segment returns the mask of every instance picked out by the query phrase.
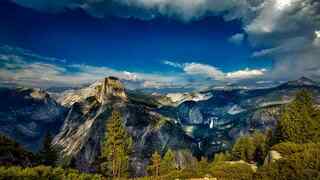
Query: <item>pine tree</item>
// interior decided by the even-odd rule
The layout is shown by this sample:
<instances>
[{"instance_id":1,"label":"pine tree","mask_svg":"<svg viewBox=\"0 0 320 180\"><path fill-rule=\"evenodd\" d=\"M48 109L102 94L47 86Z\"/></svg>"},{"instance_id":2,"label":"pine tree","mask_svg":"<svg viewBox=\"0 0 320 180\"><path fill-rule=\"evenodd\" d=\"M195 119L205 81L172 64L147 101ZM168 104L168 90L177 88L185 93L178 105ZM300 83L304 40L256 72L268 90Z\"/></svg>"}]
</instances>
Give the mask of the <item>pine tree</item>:
<instances>
[{"instance_id":1,"label":"pine tree","mask_svg":"<svg viewBox=\"0 0 320 180\"><path fill-rule=\"evenodd\" d=\"M170 148L165 154L161 162L160 171L160 175L167 175L175 170L176 170L175 165L175 155L174 153Z\"/></svg>"},{"instance_id":2,"label":"pine tree","mask_svg":"<svg viewBox=\"0 0 320 180\"><path fill-rule=\"evenodd\" d=\"M52 137L50 134L51 133L47 133L44 138L43 141L41 150L38 152L38 156L41 164L47 165L50 166L55 165L56 162L58 158L58 154L56 150L51 144L53 138Z\"/></svg>"},{"instance_id":3,"label":"pine tree","mask_svg":"<svg viewBox=\"0 0 320 180\"><path fill-rule=\"evenodd\" d=\"M295 100L286 106L277 125L274 135L274 139L275 143L287 141L298 143L318 142L320 139L320 115L319 111L315 107L312 96L309 92L304 90L296 94Z\"/></svg>"},{"instance_id":4,"label":"pine tree","mask_svg":"<svg viewBox=\"0 0 320 180\"><path fill-rule=\"evenodd\" d=\"M155 179L159 179L160 175L161 158L160 154L157 151L156 150L154 154L153 152L151 159L151 162L148 168L150 172L150 173Z\"/></svg>"},{"instance_id":5,"label":"pine tree","mask_svg":"<svg viewBox=\"0 0 320 180\"><path fill-rule=\"evenodd\" d=\"M265 157L266 157L269 150L269 148L267 142L267 136L264 134L260 132L255 132L251 135L252 141L253 143L255 148L254 153L253 161L259 163L257 164L262 165L264 163Z\"/></svg>"},{"instance_id":6,"label":"pine tree","mask_svg":"<svg viewBox=\"0 0 320 180\"><path fill-rule=\"evenodd\" d=\"M199 161L197 167L198 165L197 169L197 173L202 176L206 175L208 173L209 165L208 159L204 157L201 157L201 160Z\"/></svg>"},{"instance_id":7,"label":"pine tree","mask_svg":"<svg viewBox=\"0 0 320 180\"><path fill-rule=\"evenodd\" d=\"M114 178L118 178L127 176L129 172L129 157L131 153L132 149L132 140L125 128L123 124L123 121L120 113L116 111L113 111L111 116L108 120L106 126L106 130L105 137L102 144L102 149L101 158L103 162L101 165L101 169L104 174L112 176Z\"/></svg>"},{"instance_id":8,"label":"pine tree","mask_svg":"<svg viewBox=\"0 0 320 180\"><path fill-rule=\"evenodd\" d=\"M232 149L231 153L232 155L232 159L235 160L243 160L249 162L253 160L254 160L255 146L251 137L247 136L243 136L243 137L238 138Z\"/></svg>"}]
</instances>

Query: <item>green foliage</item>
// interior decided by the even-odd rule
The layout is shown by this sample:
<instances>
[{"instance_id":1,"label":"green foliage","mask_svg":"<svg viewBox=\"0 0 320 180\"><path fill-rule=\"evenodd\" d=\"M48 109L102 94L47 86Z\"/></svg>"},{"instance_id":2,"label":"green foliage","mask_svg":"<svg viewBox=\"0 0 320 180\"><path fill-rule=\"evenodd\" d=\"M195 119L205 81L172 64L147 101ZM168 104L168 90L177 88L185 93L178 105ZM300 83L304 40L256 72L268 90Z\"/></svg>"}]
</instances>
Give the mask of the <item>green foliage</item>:
<instances>
[{"instance_id":1,"label":"green foliage","mask_svg":"<svg viewBox=\"0 0 320 180\"><path fill-rule=\"evenodd\" d=\"M15 166L7 167L2 167L4 166L0 167L0 180L12 179L19 180L34 180L36 179L45 180L49 179L54 180L91 180L91 179L95 180L99 180L103 179L102 176L95 174L90 174L80 173L79 171L70 169L66 170L58 167L59 168L54 168L47 166L39 166L31 168L24 168Z\"/></svg>"},{"instance_id":2,"label":"green foliage","mask_svg":"<svg viewBox=\"0 0 320 180\"><path fill-rule=\"evenodd\" d=\"M287 157L296 153L299 153L304 151L308 149L320 149L320 145L319 143L315 143L299 144L294 143L290 142L285 142L276 145L271 148L273 150L279 152L282 156Z\"/></svg>"},{"instance_id":3,"label":"green foliage","mask_svg":"<svg viewBox=\"0 0 320 180\"><path fill-rule=\"evenodd\" d=\"M209 170L209 163L207 158L203 157L202 157L200 161L198 162L197 169L197 174L201 176L203 176L207 174L208 174Z\"/></svg>"},{"instance_id":4,"label":"green foliage","mask_svg":"<svg viewBox=\"0 0 320 180\"><path fill-rule=\"evenodd\" d=\"M106 126L106 132L104 140L102 144L102 150L101 157L102 161L101 166L101 171L106 175L114 177L124 177L128 176L129 170L129 157L131 153L132 149L132 140L125 128L123 122L122 118L120 113L116 111L113 111L111 116L108 120Z\"/></svg>"},{"instance_id":5,"label":"green foliage","mask_svg":"<svg viewBox=\"0 0 320 180\"><path fill-rule=\"evenodd\" d=\"M41 149L38 153L37 155L41 164L48 165L55 165L57 161L58 157L58 154L55 148L51 145L52 139L51 135L49 133L47 134L46 134L43 140L42 148Z\"/></svg>"},{"instance_id":6,"label":"green foliage","mask_svg":"<svg viewBox=\"0 0 320 180\"><path fill-rule=\"evenodd\" d=\"M301 143L319 142L320 138L320 113L318 109L316 109L310 93L304 90L296 94L295 100L286 106L277 125L274 138L276 143L288 141L303 144Z\"/></svg>"},{"instance_id":7,"label":"green foliage","mask_svg":"<svg viewBox=\"0 0 320 180\"><path fill-rule=\"evenodd\" d=\"M286 106L277 125L275 132L272 139L272 144L276 144L271 149L281 153L282 158L260 168L255 177L257 179L269 180L274 179L284 180L291 179L289 180L312 179L320 179L320 146L319 142L320 138L320 113L313 102L312 95L304 90L296 94L295 100Z\"/></svg>"},{"instance_id":8,"label":"green foliage","mask_svg":"<svg viewBox=\"0 0 320 180\"><path fill-rule=\"evenodd\" d=\"M231 161L232 159L232 157L230 153L229 152L225 152L225 153L222 152L220 153L215 154L213 162L214 164L217 163L227 161Z\"/></svg>"},{"instance_id":9,"label":"green foliage","mask_svg":"<svg viewBox=\"0 0 320 180\"><path fill-rule=\"evenodd\" d=\"M254 172L251 167L252 166L242 163L237 163L233 164L226 162L221 162L216 164L210 169L210 170L213 177L215 177L219 179L228 179L245 180L249 180L253 179Z\"/></svg>"},{"instance_id":10,"label":"green foliage","mask_svg":"<svg viewBox=\"0 0 320 180\"><path fill-rule=\"evenodd\" d=\"M262 165L264 162L265 157L266 157L269 150L268 140L266 135L260 132L255 132L251 135L251 139L253 143L255 148L254 150L254 154L253 161L259 163L257 164Z\"/></svg>"},{"instance_id":11,"label":"green foliage","mask_svg":"<svg viewBox=\"0 0 320 180\"><path fill-rule=\"evenodd\" d=\"M175 155L173 151L170 148L165 154L161 161L160 170L160 175L167 175L171 172L175 170L176 170L175 163L176 163L175 159Z\"/></svg>"},{"instance_id":12,"label":"green foliage","mask_svg":"<svg viewBox=\"0 0 320 180\"><path fill-rule=\"evenodd\" d=\"M252 140L249 136L245 136L238 138L238 139L234 145L231 152L233 160L243 160L248 162L253 161L254 157L255 149L255 147Z\"/></svg>"},{"instance_id":13,"label":"green foliage","mask_svg":"<svg viewBox=\"0 0 320 180\"><path fill-rule=\"evenodd\" d=\"M160 171L161 161L161 157L160 155L156 150L154 154L153 152L150 162L151 160L149 167L148 165L149 175L151 175L156 179L158 179L160 176Z\"/></svg>"},{"instance_id":14,"label":"green foliage","mask_svg":"<svg viewBox=\"0 0 320 180\"><path fill-rule=\"evenodd\" d=\"M254 132L253 134L245 136L238 138L232 149L231 153L232 157L232 160L243 160L249 162L256 162L259 164L263 164L265 158L269 149L269 147L267 143L267 136L262 133L258 132Z\"/></svg>"},{"instance_id":15,"label":"green foliage","mask_svg":"<svg viewBox=\"0 0 320 180\"><path fill-rule=\"evenodd\" d=\"M278 150L285 154L284 158L278 160L274 162L269 165L262 167L258 172L255 179L273 179L286 180L290 179L290 180L313 179L320 179L320 153L319 144L307 144L303 145L288 143L285 143L277 145L272 148Z\"/></svg>"}]
</instances>

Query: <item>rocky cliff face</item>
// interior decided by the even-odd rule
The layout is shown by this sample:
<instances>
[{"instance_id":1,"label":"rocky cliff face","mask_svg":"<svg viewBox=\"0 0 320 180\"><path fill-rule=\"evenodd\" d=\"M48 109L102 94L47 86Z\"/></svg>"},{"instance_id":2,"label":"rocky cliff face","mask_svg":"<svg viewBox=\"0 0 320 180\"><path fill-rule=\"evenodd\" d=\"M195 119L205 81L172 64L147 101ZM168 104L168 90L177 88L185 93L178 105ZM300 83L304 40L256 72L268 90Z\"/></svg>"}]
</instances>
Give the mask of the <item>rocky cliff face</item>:
<instances>
[{"instance_id":1,"label":"rocky cliff face","mask_svg":"<svg viewBox=\"0 0 320 180\"><path fill-rule=\"evenodd\" d=\"M117 97L120 98L125 101L126 99L127 101L127 96L125 92L124 88L122 84L117 78L113 77L107 77L109 78L105 78L101 86L101 89L98 96L98 101L103 104L109 103L108 102L109 98L113 96L113 97Z\"/></svg>"},{"instance_id":2,"label":"rocky cliff face","mask_svg":"<svg viewBox=\"0 0 320 180\"><path fill-rule=\"evenodd\" d=\"M6 135L20 143L30 150L36 151L40 146L45 133L50 133L55 135L58 131L63 122L66 112L64 108L58 104L45 92L41 90L37 89L20 88L16 89L2 88L0 90L0 133Z\"/></svg>"},{"instance_id":3,"label":"rocky cliff face","mask_svg":"<svg viewBox=\"0 0 320 180\"><path fill-rule=\"evenodd\" d=\"M134 154L132 157L132 166L137 175L146 175L146 166L149 162L149 158L155 150L162 152L166 151L169 147L177 150L184 149L188 149L196 153L197 151L197 145L192 138L188 137L180 126L176 125L172 119L165 117L154 111L149 106L138 104L130 99L125 93L124 88L120 82L113 78L106 78L102 84L98 84L96 88L92 88L95 93L86 93L91 95L85 98L81 98L72 105L60 133L54 139L53 144L61 148L63 156L73 158L78 168L85 171L90 171L94 162L97 158L100 152L101 142L105 132L105 125L113 109L120 111L123 116L124 122L129 133L133 137L134 143Z\"/></svg>"},{"instance_id":4,"label":"rocky cliff face","mask_svg":"<svg viewBox=\"0 0 320 180\"><path fill-rule=\"evenodd\" d=\"M101 80L97 81L91 85L77 90L68 90L63 93L57 98L57 102L66 107L71 107L74 103L78 102L82 102L86 101L87 98L91 97L95 97L98 102L103 104L107 102L110 98L115 97L119 98L125 101L127 100L127 96L125 92L125 90L122 84L117 78L113 77L108 77Z\"/></svg>"}]
</instances>

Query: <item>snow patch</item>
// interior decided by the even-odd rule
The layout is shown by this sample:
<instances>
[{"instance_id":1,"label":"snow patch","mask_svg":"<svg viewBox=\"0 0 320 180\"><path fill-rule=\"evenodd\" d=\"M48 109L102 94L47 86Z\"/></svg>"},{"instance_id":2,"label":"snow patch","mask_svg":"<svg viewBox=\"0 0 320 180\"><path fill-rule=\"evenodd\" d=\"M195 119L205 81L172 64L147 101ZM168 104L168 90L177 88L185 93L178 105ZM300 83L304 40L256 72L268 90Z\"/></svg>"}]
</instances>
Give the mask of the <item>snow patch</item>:
<instances>
[{"instance_id":1,"label":"snow patch","mask_svg":"<svg viewBox=\"0 0 320 180\"><path fill-rule=\"evenodd\" d=\"M235 115L245 111L246 110L237 105L233 105L228 111L227 113L231 115Z\"/></svg>"},{"instance_id":2,"label":"snow patch","mask_svg":"<svg viewBox=\"0 0 320 180\"><path fill-rule=\"evenodd\" d=\"M208 100L209 99L213 96L212 95L211 93L170 93L166 95L173 103L182 103L186 101L195 101L195 102Z\"/></svg>"}]
</instances>

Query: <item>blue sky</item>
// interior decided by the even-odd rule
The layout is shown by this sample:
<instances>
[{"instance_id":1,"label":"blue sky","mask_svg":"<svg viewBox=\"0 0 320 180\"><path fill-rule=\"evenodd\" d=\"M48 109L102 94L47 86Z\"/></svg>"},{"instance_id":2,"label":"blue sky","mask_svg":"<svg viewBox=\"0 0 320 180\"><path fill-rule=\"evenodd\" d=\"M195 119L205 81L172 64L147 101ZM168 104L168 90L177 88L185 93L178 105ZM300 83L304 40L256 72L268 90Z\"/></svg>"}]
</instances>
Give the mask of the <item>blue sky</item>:
<instances>
[{"instance_id":1,"label":"blue sky","mask_svg":"<svg viewBox=\"0 0 320 180\"><path fill-rule=\"evenodd\" d=\"M256 0L252 1L246 0L236 1L232 0L222 1L200 0L196 1L188 0L108 0L97 1L81 0L44 1L30 0L0 1L0 37L1 81L7 83L29 85L42 87L76 85L90 82L108 75L116 75L126 81L133 88L189 87L193 88L232 83L250 82L255 83L293 79L304 75L317 79L320 71L320 63L318 59L320 52L320 24L319 20L320 4L315 0ZM44 71L54 71L50 74L42 73L31 68L42 66ZM39 81L38 73L43 74ZM57 78L62 78L67 81L63 82ZM16 64L16 68L8 68Z\"/></svg>"}]
</instances>

